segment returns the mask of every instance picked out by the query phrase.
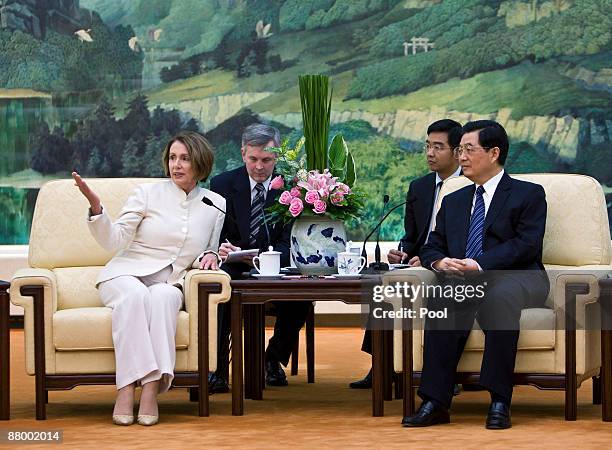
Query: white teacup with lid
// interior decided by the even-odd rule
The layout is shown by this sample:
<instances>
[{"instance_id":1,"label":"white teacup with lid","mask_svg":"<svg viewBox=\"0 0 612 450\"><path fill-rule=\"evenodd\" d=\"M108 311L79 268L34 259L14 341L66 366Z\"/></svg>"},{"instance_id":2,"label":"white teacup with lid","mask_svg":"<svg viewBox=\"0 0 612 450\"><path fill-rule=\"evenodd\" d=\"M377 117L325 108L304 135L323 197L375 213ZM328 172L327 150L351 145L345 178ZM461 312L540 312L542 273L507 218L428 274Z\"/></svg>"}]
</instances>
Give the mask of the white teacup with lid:
<instances>
[{"instance_id":1,"label":"white teacup with lid","mask_svg":"<svg viewBox=\"0 0 612 450\"><path fill-rule=\"evenodd\" d=\"M272 246L269 246L268 251L260 253L259 256L253 257L253 263L256 270L262 275L267 275L271 276L280 274L280 260L281 252L274 251Z\"/></svg>"},{"instance_id":2,"label":"white teacup with lid","mask_svg":"<svg viewBox=\"0 0 612 450\"><path fill-rule=\"evenodd\" d=\"M366 264L366 259L358 254L354 253L355 249L351 247L352 243L349 241L344 252L340 252L337 254L338 274L342 276L351 276L358 275Z\"/></svg>"}]
</instances>

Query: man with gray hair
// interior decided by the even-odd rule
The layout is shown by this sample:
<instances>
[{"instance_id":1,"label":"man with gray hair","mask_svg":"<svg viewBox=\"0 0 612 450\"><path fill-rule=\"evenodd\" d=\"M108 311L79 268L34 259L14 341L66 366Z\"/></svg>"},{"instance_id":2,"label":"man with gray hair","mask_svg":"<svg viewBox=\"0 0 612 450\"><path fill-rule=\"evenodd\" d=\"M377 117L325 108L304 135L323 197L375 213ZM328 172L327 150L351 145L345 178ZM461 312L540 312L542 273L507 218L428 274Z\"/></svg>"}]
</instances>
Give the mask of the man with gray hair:
<instances>
[{"instance_id":1,"label":"man with gray hair","mask_svg":"<svg viewBox=\"0 0 612 450\"><path fill-rule=\"evenodd\" d=\"M290 238L291 224L285 225L281 222L272 224L267 221L265 209L272 205L280 194L280 190L270 188L276 162L276 153L267 150L271 147L280 147L280 133L276 128L255 122L243 131L241 152L244 165L236 169L225 172L211 179L210 189L226 199L226 218L221 236L219 254L224 260L231 251L255 248L265 251L272 245L276 251L281 252L281 267L290 265ZM275 302L276 320L274 332L266 351L266 384L274 386L287 386L287 379L280 363L286 366L300 331L305 322L311 303L306 302ZM209 389L211 393L228 391L230 314L230 304L219 304L218 332L217 371L209 377ZM224 264L220 267L234 279L239 279L253 267L252 257L244 257L242 261Z\"/></svg>"}]
</instances>

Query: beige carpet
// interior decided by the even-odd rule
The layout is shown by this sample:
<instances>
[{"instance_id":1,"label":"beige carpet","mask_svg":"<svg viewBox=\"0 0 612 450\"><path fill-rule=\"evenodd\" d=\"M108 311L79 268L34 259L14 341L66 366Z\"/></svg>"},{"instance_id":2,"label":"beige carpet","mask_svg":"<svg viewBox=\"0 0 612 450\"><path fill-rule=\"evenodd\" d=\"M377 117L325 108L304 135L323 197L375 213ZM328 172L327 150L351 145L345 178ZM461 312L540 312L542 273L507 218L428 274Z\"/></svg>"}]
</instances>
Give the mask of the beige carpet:
<instances>
[{"instance_id":1,"label":"beige carpet","mask_svg":"<svg viewBox=\"0 0 612 450\"><path fill-rule=\"evenodd\" d=\"M24 374L23 331L14 329L11 334L12 353L11 358L11 422L0 421L0 430L29 429L64 431L64 447L89 448L217 448L238 447L259 448L282 447L353 447L383 448L432 447L465 448L487 447L516 448L610 448L612 444L612 423L603 423L600 418L600 407L591 404L591 383L585 383L579 391L578 422L565 422L563 418L563 392L543 392L529 386L516 388L513 407L513 429L501 431L488 431L483 427L488 403L488 394L480 392L460 393L452 410L451 424L425 429L405 429L401 427L401 399L385 403L385 417L371 418L370 391L353 391L346 386L348 382L364 375L370 365L367 356L359 351L362 333L359 329L318 328L316 332L316 384L306 384L304 345L300 361L300 375L290 378L288 388L266 388L263 401L246 400L244 417L231 416L231 394L211 396L211 416L203 419L197 416L197 404L189 402L186 390L175 390L163 395L160 401L161 422L151 429L138 426L120 427L111 424L115 388L109 386L79 387L71 391L49 393L48 421L34 421L34 379Z\"/></svg>"}]
</instances>

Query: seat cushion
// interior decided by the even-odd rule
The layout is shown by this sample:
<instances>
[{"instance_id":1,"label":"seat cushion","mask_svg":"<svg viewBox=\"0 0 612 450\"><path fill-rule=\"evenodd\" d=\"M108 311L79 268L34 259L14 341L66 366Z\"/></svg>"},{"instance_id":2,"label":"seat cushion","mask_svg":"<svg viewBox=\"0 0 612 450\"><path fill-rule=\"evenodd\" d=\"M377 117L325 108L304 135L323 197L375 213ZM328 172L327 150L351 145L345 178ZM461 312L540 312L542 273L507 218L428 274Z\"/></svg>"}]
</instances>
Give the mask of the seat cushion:
<instances>
[{"instance_id":1,"label":"seat cushion","mask_svg":"<svg viewBox=\"0 0 612 450\"><path fill-rule=\"evenodd\" d=\"M518 344L518 350L543 350L554 349L555 343L555 314L552 309L544 308L530 308L521 310L520 329ZM474 328L467 339L465 351L484 351L484 334L475 322Z\"/></svg>"},{"instance_id":2,"label":"seat cushion","mask_svg":"<svg viewBox=\"0 0 612 450\"><path fill-rule=\"evenodd\" d=\"M53 338L55 350L59 352L65 351L100 350L114 350L111 327L112 321L112 309L105 307L88 307L86 308L74 308L57 311L53 316ZM186 349L189 344L189 316L187 312L181 310L178 317L176 337L176 349Z\"/></svg>"}]
</instances>

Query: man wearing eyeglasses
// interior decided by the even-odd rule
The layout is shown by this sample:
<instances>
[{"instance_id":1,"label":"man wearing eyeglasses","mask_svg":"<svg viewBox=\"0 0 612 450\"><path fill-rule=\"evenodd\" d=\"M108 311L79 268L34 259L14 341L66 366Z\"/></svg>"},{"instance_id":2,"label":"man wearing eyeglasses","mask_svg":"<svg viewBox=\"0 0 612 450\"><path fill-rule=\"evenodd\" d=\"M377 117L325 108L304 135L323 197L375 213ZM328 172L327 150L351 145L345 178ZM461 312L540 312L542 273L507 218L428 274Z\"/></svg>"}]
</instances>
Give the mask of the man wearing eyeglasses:
<instances>
[{"instance_id":1,"label":"man wearing eyeglasses","mask_svg":"<svg viewBox=\"0 0 612 450\"><path fill-rule=\"evenodd\" d=\"M461 301L457 298L428 298L428 309L448 311L448 319L426 319L422 376L418 394L424 401L415 415L404 417L402 424L408 427L419 427L451 422L449 412L456 369L475 318L486 336L479 384L490 391L491 401L486 422L487 429L505 429L511 426L510 409L521 312L522 308L543 306L549 290L549 283L542 264L542 250L547 208L544 190L540 185L511 178L503 170L509 146L505 129L495 121L480 120L464 124L461 144L455 151L464 175L474 183L446 196L436 217L436 225L420 254L422 265L438 273L445 287L461 285L485 287L484 296Z\"/></svg>"},{"instance_id":2,"label":"man wearing eyeglasses","mask_svg":"<svg viewBox=\"0 0 612 450\"><path fill-rule=\"evenodd\" d=\"M394 264L406 263L412 266L420 266L419 252L432 228L433 220L433 213L442 182L450 176L456 176L460 174L460 169L457 159L454 155L453 149L459 145L462 132L461 124L451 119L442 119L430 124L427 130L427 138L423 149L431 172L426 175L411 182L407 191L404 221L405 233L399 244L399 249L392 249L388 254L388 262ZM368 389L372 387L371 369L364 378L349 384L352 389ZM362 351L371 354L371 333L366 329L362 345Z\"/></svg>"}]
</instances>

